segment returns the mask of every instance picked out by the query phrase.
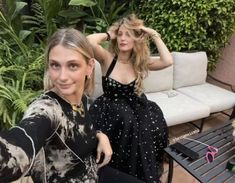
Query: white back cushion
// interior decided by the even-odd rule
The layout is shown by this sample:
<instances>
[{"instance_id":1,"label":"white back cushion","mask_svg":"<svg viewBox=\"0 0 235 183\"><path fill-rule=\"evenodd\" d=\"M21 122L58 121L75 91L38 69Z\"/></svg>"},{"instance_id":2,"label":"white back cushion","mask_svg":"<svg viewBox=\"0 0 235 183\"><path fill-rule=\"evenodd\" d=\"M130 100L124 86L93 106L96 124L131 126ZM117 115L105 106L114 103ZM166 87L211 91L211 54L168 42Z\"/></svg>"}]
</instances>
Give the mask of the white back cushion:
<instances>
[{"instance_id":1,"label":"white back cushion","mask_svg":"<svg viewBox=\"0 0 235 183\"><path fill-rule=\"evenodd\" d=\"M98 61L96 61L95 64L95 88L94 93L92 97L95 99L99 96L103 94L102 81L102 73L100 65Z\"/></svg>"},{"instance_id":2,"label":"white back cushion","mask_svg":"<svg viewBox=\"0 0 235 183\"><path fill-rule=\"evenodd\" d=\"M173 55L174 63L174 81L173 88L176 89L182 87L203 84L206 82L207 68L207 57L206 52L195 52L191 53L177 52L173 52L172 55Z\"/></svg>"},{"instance_id":3,"label":"white back cushion","mask_svg":"<svg viewBox=\"0 0 235 183\"><path fill-rule=\"evenodd\" d=\"M173 83L173 65L171 66L161 70L155 71L149 71L149 74L147 78L145 78L144 83L145 92L147 93L168 90L172 89Z\"/></svg>"}]
</instances>

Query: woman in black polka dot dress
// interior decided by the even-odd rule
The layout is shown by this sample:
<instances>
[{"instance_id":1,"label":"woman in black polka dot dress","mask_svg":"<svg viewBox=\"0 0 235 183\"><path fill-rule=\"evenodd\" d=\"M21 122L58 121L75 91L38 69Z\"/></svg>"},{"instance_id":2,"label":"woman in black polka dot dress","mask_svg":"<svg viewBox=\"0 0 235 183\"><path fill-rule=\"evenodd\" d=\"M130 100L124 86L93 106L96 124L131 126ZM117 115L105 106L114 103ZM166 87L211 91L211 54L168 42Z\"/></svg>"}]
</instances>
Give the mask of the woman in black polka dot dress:
<instances>
[{"instance_id":1,"label":"woman in black polka dot dress","mask_svg":"<svg viewBox=\"0 0 235 183\"><path fill-rule=\"evenodd\" d=\"M97 61L101 64L103 74L102 81L104 94L98 98L92 105L90 109L96 128L107 134L110 140L113 150L113 154L110 166L135 176L148 183L155 183L160 182L160 178L162 170L163 150L167 145L167 126L162 112L157 104L147 99L143 92L143 80L146 75L148 70L158 70L166 67L172 65L172 56L156 31L143 25L143 21L139 19L134 15L130 15L113 24L107 33L92 34L87 37L93 47ZM147 41L151 37L159 50L160 57L150 57ZM101 41L110 40L110 50L106 50L100 46Z\"/></svg>"}]
</instances>

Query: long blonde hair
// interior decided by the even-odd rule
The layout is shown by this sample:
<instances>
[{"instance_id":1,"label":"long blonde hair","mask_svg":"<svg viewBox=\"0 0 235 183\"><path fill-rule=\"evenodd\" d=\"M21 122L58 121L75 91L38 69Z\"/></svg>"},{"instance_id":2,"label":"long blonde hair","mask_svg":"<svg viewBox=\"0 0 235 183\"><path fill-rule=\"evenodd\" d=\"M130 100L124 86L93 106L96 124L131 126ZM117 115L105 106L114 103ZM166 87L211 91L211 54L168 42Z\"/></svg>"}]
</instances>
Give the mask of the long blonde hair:
<instances>
[{"instance_id":1,"label":"long blonde hair","mask_svg":"<svg viewBox=\"0 0 235 183\"><path fill-rule=\"evenodd\" d=\"M87 64L89 64L90 59L94 58L94 54L92 48L90 44L84 35L79 31L75 29L71 28L68 28L64 29L60 29L55 32L52 36L48 42L45 57L46 65L46 69L44 77L44 90L49 90L53 88L54 86L48 75L48 71L47 73L49 62L49 54L52 48L53 48L58 45L61 45L66 48L72 49L77 51L84 56L85 59ZM84 93L88 95L92 93L94 89L94 69L92 73L92 75L85 79Z\"/></svg>"},{"instance_id":2,"label":"long blonde hair","mask_svg":"<svg viewBox=\"0 0 235 183\"><path fill-rule=\"evenodd\" d=\"M147 76L148 72L148 62L150 58L150 52L149 48L148 35L144 34L140 29L139 27L144 25L143 20L137 18L136 14L131 14L121 19L113 24L109 29L113 31L117 34L119 29L121 25L122 25L129 30L128 31L134 39L135 43L131 54L131 58L130 58L133 64L134 70L137 77L135 90L138 95L140 95L143 91L143 81L146 76ZM109 48L110 52L111 52L116 55L120 54L119 53L119 50L117 42L117 39L113 39L110 43Z\"/></svg>"}]
</instances>

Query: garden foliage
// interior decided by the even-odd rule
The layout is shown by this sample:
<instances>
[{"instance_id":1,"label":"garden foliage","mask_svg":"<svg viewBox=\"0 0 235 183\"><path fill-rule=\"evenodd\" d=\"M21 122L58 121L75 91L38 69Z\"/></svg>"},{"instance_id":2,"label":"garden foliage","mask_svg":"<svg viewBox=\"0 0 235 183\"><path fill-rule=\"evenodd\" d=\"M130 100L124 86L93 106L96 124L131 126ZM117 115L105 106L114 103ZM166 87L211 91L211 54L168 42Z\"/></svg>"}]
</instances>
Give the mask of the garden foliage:
<instances>
[{"instance_id":1,"label":"garden foliage","mask_svg":"<svg viewBox=\"0 0 235 183\"><path fill-rule=\"evenodd\" d=\"M106 31L107 27L122 14L127 11L123 7L128 6L125 1L103 0L33 0L29 1L23 0L4 0L5 4L0 13L0 107L0 129L9 128L15 125L22 117L23 113L27 107L43 90L44 58L44 51L47 39L50 36L59 28L68 27L73 27L87 34L88 33Z\"/></svg>"},{"instance_id":2,"label":"garden foliage","mask_svg":"<svg viewBox=\"0 0 235 183\"><path fill-rule=\"evenodd\" d=\"M215 68L215 65L220 55L221 48L224 48L235 28L235 5L234 0L166 0L140 0L136 8L140 17L144 19L147 25L158 30L164 40L171 51L190 51L199 50L207 52L209 60L209 65L208 69L211 70Z\"/></svg>"},{"instance_id":3,"label":"garden foliage","mask_svg":"<svg viewBox=\"0 0 235 183\"><path fill-rule=\"evenodd\" d=\"M167 0L121 0L117 1L113 0L4 0L5 4L0 13L0 114L0 129L13 127L21 118L28 105L42 92L43 88L44 58L44 51L47 39L51 35L59 28L68 27L76 28L86 34L97 32L104 32L113 22L131 12L135 13L144 20L146 25L158 30L164 40L171 51L183 51L202 50L207 52L210 62L210 68L214 68L216 62L219 56L220 51L226 44L230 35L234 32L235 18L235 5L234 0Z\"/></svg>"}]
</instances>

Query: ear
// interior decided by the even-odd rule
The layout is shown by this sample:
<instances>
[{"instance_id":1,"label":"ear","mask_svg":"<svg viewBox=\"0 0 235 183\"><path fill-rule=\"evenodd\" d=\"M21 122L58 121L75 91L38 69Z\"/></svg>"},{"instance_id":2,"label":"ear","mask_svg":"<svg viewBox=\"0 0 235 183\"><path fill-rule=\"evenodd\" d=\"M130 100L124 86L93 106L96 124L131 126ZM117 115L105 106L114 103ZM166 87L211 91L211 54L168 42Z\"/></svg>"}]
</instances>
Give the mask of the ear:
<instances>
[{"instance_id":1,"label":"ear","mask_svg":"<svg viewBox=\"0 0 235 183\"><path fill-rule=\"evenodd\" d=\"M91 76L95 66L95 60L96 59L92 58L88 61L88 63L87 76Z\"/></svg>"}]
</instances>

